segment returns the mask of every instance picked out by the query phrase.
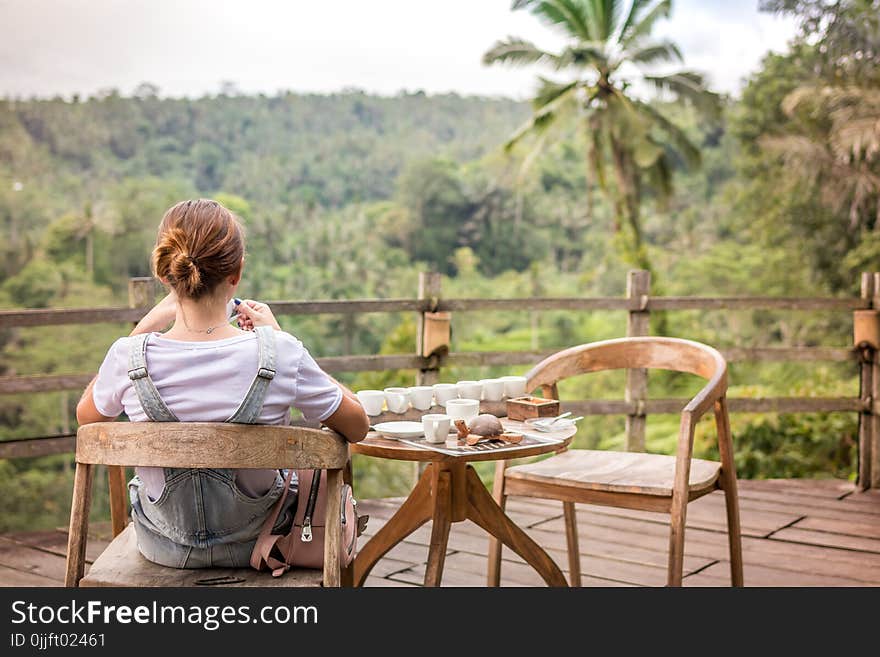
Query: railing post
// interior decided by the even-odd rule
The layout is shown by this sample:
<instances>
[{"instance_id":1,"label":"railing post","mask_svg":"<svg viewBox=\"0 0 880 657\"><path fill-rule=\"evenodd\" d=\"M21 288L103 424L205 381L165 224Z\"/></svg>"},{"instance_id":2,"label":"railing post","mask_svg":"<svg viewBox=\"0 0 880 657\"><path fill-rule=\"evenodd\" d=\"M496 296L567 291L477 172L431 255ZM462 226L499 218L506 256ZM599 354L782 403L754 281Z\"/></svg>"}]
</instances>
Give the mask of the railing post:
<instances>
[{"instance_id":1,"label":"railing post","mask_svg":"<svg viewBox=\"0 0 880 657\"><path fill-rule=\"evenodd\" d=\"M432 327L432 322L437 319L440 314L435 312L441 296L441 274L437 272L421 272L419 276L418 299L423 300L430 300L430 309L421 311L418 315L416 337L416 352L419 357L429 356L427 347L431 347L431 351L437 351L437 346L431 338L429 331ZM416 376L416 385L432 385L438 382L439 365L430 361L425 369L420 369ZM449 320L448 313L445 313L445 321Z\"/></svg>"},{"instance_id":2,"label":"railing post","mask_svg":"<svg viewBox=\"0 0 880 657\"><path fill-rule=\"evenodd\" d=\"M635 402L636 406L635 412L626 416L626 450L643 452L645 448L646 416L643 409L647 394L647 369L627 369L625 398L627 402ZM648 336L650 328L650 314L647 306L650 290L650 272L643 270L633 270L628 273L627 284L627 297L635 302L628 312L627 325L627 337Z\"/></svg>"},{"instance_id":3,"label":"railing post","mask_svg":"<svg viewBox=\"0 0 880 657\"><path fill-rule=\"evenodd\" d=\"M878 389L877 371L876 345L872 345L869 340L862 340L854 334L855 346L859 351L860 369L860 396L863 406L859 416L859 441L858 486L864 490L876 485L875 480L880 474L874 466L877 457L876 450L878 430L878 419L874 411ZM869 310L874 307L875 294L879 291L875 288L875 274L863 272L861 276L860 297L868 303ZM854 316L854 333L859 333L858 318L858 310Z\"/></svg>"},{"instance_id":4,"label":"railing post","mask_svg":"<svg viewBox=\"0 0 880 657\"><path fill-rule=\"evenodd\" d=\"M448 337L449 313L439 313L435 312L441 296L442 286L441 274L437 272L420 272L417 298L421 300L430 300L429 309L420 311L417 319L416 340L416 356L421 357L429 357L427 367L418 371L415 379L416 385L432 385L438 382L439 374L439 363L436 356L432 357L431 352L443 351L442 345L438 348L438 341L428 334L435 326L435 321L441 314L445 318L447 330L447 343ZM414 486L418 481L426 467L426 463L414 461L412 475ZM448 343L445 350L448 352Z\"/></svg>"},{"instance_id":5,"label":"railing post","mask_svg":"<svg viewBox=\"0 0 880 657\"><path fill-rule=\"evenodd\" d=\"M878 415L878 401L880 401L880 358L875 350L872 366L871 383L871 394L872 400L869 432L870 436L870 475L869 484L871 488L880 489L880 415ZM873 290L872 307L875 311L880 312L880 273L874 272L872 276L873 280Z\"/></svg>"}]
</instances>

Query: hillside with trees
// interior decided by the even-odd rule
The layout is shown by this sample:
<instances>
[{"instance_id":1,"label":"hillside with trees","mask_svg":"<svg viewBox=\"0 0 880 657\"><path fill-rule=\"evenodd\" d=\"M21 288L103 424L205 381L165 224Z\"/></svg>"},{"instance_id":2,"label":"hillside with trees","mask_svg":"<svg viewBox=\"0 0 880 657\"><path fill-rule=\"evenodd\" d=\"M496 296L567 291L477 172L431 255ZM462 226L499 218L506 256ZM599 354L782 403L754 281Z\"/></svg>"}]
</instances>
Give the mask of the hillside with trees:
<instances>
[{"instance_id":1,"label":"hillside with trees","mask_svg":"<svg viewBox=\"0 0 880 657\"><path fill-rule=\"evenodd\" d=\"M573 33L570 53L550 53L565 71L577 61L579 87L545 83L532 104L505 99L405 93L383 98L352 89L331 95L243 96L232 91L199 98L169 98L147 83L129 97L112 90L83 99L0 99L0 309L125 305L127 278L149 274L148 258L162 212L180 198L215 197L241 216L248 233L247 267L241 293L264 300L413 297L419 270L441 271L446 296L622 296L627 269L649 263L657 289L668 295L848 296L858 293L858 272L877 269L880 253L880 69L876 2L842 1L832 11L820 0L768 0L766 10L792 12L801 18L802 29L787 54L768 54L737 98L716 96L686 70L658 95L610 86L584 106L571 91L591 89L597 72L615 76L609 54L583 45L632 31L647 14L603 34ZM854 470L854 414L735 415L733 425L740 477L850 476ZM651 330L725 346L849 346L851 328L844 314L757 311L705 314L686 312L662 313ZM454 318L454 350L553 348L621 335L626 327L622 313L549 313L533 318L526 313L470 314ZM124 325L11 329L0 333L0 376L93 372ZM299 336L316 356L412 352L416 325L410 316L376 315L348 322L339 317L283 318L284 327ZM69 456L0 462L0 517L12 527L38 516L52 527L68 510ZM732 368L732 396L857 395L858 383L850 364L742 364ZM2 439L52 434L72 428L76 393L0 396ZM364 496L404 493L406 471L360 465ZM622 417L585 420L577 441L585 447L622 445ZM574 383L569 396L618 398L623 392L622 376ZM674 445L675 417L651 416L648 423L648 449L668 452ZM354 388L411 383L411 371L342 376ZM633 36L625 53L638 60L676 59L675 45L643 43ZM672 375L651 377L650 396L673 396L691 391L691 382ZM487 43L487 62L515 58L531 66L526 46L500 43ZM443 381L500 374L500 369L444 369ZM545 134L546 116L570 104L552 118L554 134ZM697 445L708 455L711 441L700 433ZM543 4L522 2L524 11Z\"/></svg>"}]
</instances>

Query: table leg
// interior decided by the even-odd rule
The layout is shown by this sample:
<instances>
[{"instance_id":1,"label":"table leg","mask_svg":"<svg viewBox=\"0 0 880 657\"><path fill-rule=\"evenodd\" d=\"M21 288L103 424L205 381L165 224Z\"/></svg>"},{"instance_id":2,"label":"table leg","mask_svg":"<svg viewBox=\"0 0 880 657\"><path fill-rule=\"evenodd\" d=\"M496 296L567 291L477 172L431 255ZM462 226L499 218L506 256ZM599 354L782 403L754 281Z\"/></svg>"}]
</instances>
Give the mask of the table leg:
<instances>
[{"instance_id":1,"label":"table leg","mask_svg":"<svg viewBox=\"0 0 880 657\"><path fill-rule=\"evenodd\" d=\"M567 583L560 569L544 550L521 529L512 522L493 499L472 467L468 466L467 471L468 518L484 529L488 533L498 539L505 545L518 554L537 571L549 586L567 587Z\"/></svg>"},{"instance_id":2,"label":"table leg","mask_svg":"<svg viewBox=\"0 0 880 657\"><path fill-rule=\"evenodd\" d=\"M428 467L408 497L401 506L382 528L369 540L359 552L355 559L353 580L355 586L361 586L376 562L398 543L430 519L432 515L431 482L433 467Z\"/></svg>"},{"instance_id":3,"label":"table leg","mask_svg":"<svg viewBox=\"0 0 880 657\"><path fill-rule=\"evenodd\" d=\"M451 523L450 514L452 503L452 480L453 475L449 470L434 468L433 486L435 494L432 521L432 531L424 582L425 587L436 587L440 586L447 548L448 539Z\"/></svg>"}]
</instances>

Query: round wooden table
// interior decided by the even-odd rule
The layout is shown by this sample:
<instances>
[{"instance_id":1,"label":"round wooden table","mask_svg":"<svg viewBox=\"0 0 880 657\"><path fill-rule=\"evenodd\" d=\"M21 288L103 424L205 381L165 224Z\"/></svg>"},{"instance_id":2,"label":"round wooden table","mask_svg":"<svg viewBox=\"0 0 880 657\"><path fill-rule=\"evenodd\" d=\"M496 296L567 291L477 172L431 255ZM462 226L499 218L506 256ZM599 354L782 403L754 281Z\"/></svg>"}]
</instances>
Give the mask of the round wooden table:
<instances>
[{"instance_id":1,"label":"round wooden table","mask_svg":"<svg viewBox=\"0 0 880 657\"><path fill-rule=\"evenodd\" d=\"M426 469L404 503L376 534L359 551L354 564L354 585L361 586L376 562L391 549L428 520L433 521L424 586L440 586L451 523L471 520L518 554L537 571L550 586L568 586L560 569L545 551L510 519L492 497L469 462L505 460L538 455L565 449L576 432L575 426L547 434L540 434L523 423L501 418L504 429L511 431L526 431L533 435L543 435L561 441L519 446L500 452L489 451L450 455L384 438L372 431L363 441L351 445L352 453L395 460L428 462Z\"/></svg>"}]
</instances>

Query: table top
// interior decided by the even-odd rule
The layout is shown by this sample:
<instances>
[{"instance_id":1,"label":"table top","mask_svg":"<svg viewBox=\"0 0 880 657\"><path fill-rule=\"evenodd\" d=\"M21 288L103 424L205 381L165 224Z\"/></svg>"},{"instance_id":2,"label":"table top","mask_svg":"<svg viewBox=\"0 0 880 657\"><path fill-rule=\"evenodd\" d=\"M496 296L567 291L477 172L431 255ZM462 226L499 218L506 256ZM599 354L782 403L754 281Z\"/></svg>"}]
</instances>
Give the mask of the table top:
<instances>
[{"instance_id":1,"label":"table top","mask_svg":"<svg viewBox=\"0 0 880 657\"><path fill-rule=\"evenodd\" d=\"M567 447L577 430L575 424L554 432L540 432L522 422L500 418L505 431L524 432L561 441L521 446L513 445L502 451L481 451L453 455L441 453L428 448L410 445L397 440L385 438L376 432L370 432L364 440L350 445L351 453L381 458L409 461L445 462L450 461L463 462L505 460L533 456L556 451ZM441 442L437 447L444 447Z\"/></svg>"}]
</instances>

